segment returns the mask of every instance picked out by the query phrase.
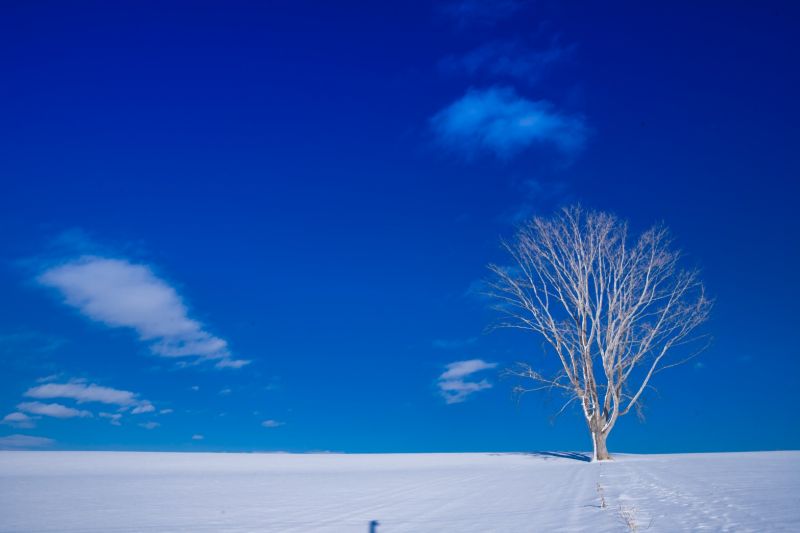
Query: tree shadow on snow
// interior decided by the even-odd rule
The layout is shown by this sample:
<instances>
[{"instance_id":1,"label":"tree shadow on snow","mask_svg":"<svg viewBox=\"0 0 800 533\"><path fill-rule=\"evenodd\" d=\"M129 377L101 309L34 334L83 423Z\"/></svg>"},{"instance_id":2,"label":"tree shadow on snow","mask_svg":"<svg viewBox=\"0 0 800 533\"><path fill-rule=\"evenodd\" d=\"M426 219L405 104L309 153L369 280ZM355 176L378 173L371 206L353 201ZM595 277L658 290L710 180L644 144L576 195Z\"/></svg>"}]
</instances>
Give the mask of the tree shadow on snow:
<instances>
[{"instance_id":1,"label":"tree shadow on snow","mask_svg":"<svg viewBox=\"0 0 800 533\"><path fill-rule=\"evenodd\" d=\"M575 460L585 462L591 462L591 455L579 452L568 452L546 451L536 451L534 452L526 452L527 455L537 456L546 458L559 458Z\"/></svg>"},{"instance_id":2,"label":"tree shadow on snow","mask_svg":"<svg viewBox=\"0 0 800 533\"><path fill-rule=\"evenodd\" d=\"M591 455L587 453L577 452L544 451L535 451L531 452L517 452L518 455L525 455L544 458L545 460L553 458L567 459L585 462L591 462ZM507 455L505 454L494 454L497 455Z\"/></svg>"}]
</instances>

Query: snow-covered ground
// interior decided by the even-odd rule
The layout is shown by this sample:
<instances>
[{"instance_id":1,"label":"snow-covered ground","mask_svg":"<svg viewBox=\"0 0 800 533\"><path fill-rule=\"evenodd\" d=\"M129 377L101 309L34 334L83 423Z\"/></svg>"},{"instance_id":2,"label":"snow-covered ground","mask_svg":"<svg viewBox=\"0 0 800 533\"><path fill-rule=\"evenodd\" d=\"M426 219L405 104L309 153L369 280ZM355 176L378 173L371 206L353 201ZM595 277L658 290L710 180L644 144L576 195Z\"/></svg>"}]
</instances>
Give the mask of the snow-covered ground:
<instances>
[{"instance_id":1,"label":"snow-covered ground","mask_svg":"<svg viewBox=\"0 0 800 533\"><path fill-rule=\"evenodd\" d=\"M549 454L410 454L343 455L130 453L100 452L0 452L0 527L1 531L52 532L225 532L368 532L370 520L378 520L376 532L439 532L628 531L622 515L628 514L641 531L800 531L800 452L618 456L614 462L596 464ZM598 485L607 505L602 509Z\"/></svg>"}]
</instances>

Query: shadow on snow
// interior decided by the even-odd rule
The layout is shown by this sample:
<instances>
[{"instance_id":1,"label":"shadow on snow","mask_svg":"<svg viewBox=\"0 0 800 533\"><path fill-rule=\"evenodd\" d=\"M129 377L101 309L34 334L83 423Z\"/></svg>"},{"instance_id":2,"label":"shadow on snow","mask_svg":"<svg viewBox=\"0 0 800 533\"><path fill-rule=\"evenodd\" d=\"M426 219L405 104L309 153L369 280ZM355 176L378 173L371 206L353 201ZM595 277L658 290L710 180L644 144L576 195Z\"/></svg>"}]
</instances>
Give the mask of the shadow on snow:
<instances>
[{"instance_id":1,"label":"shadow on snow","mask_svg":"<svg viewBox=\"0 0 800 533\"><path fill-rule=\"evenodd\" d=\"M557 458L574 460L584 462L591 462L591 454L588 453L576 452L546 451L535 451L531 452L523 452L501 453L491 454L494 455L525 455L545 458L543 459Z\"/></svg>"}]
</instances>

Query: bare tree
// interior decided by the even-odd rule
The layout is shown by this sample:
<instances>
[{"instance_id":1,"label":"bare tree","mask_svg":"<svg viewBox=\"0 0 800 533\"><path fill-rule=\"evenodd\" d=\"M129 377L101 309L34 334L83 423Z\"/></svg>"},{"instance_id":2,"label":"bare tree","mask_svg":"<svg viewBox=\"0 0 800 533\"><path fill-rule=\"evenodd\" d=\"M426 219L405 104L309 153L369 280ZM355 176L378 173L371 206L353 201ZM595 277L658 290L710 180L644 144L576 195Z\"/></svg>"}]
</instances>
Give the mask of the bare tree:
<instances>
[{"instance_id":1,"label":"bare tree","mask_svg":"<svg viewBox=\"0 0 800 533\"><path fill-rule=\"evenodd\" d=\"M490 293L505 318L498 326L533 331L542 337L560 363L552 373L534 369L530 364L521 363L509 370L512 374L532 380L535 386L518 388L520 392L553 388L566 393L567 401L562 410L576 401L580 404L592 437L595 461L611 459L605 443L618 418L640 407L642 395L657 372L685 361L694 354L679 349L699 339L694 332L708 317L711 305L696 271L679 268L680 252L672 249L671 240L665 227L658 224L634 240L629 238L627 223L610 214L586 210L574 205L549 218L535 217L520 228L513 241L503 243L514 262L510 267L490 265L493 275ZM677 353L683 353L684 359L676 358Z\"/></svg>"}]
</instances>

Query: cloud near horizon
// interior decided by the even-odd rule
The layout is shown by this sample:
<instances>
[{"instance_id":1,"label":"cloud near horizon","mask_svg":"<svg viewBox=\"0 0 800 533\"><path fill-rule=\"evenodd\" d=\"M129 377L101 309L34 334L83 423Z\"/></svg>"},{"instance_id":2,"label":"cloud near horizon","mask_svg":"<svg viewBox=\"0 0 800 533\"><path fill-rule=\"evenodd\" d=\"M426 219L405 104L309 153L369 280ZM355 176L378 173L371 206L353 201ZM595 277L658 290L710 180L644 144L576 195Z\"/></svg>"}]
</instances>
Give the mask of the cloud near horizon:
<instances>
[{"instance_id":1,"label":"cloud near horizon","mask_svg":"<svg viewBox=\"0 0 800 533\"><path fill-rule=\"evenodd\" d=\"M111 327L129 328L135 330L142 341L148 342L151 352L158 356L172 358L195 357L201 360L214 360L217 368L240 368L250 362L245 360L232 358L226 341L206 331L202 324L188 316L188 311L180 296L174 288L155 275L147 265L135 264L123 259L92 256L86 256L48 269L37 278L42 285L59 290L66 304L75 308L88 318Z\"/></svg>"},{"instance_id":2,"label":"cloud near horizon","mask_svg":"<svg viewBox=\"0 0 800 533\"><path fill-rule=\"evenodd\" d=\"M479 381L468 381L466 378L478 372L495 368L498 363L491 363L478 359L472 359L453 362L446 365L446 370L439 376L437 385L441 394L444 398L447 404L452 404L464 402L470 395L493 386L486 378Z\"/></svg>"},{"instance_id":3,"label":"cloud near horizon","mask_svg":"<svg viewBox=\"0 0 800 533\"><path fill-rule=\"evenodd\" d=\"M583 148L588 134L588 129L582 117L565 115L556 111L553 105L545 100L533 101L520 96L513 88L497 86L486 89L471 89L460 99L440 111L431 118L431 127L439 143L450 150L461 153L470 159L478 152L490 152L501 159L508 159L536 144L551 145L563 155L573 156Z\"/></svg>"},{"instance_id":4,"label":"cloud near horizon","mask_svg":"<svg viewBox=\"0 0 800 533\"><path fill-rule=\"evenodd\" d=\"M17 434L4 437L0 437L0 449L7 450L38 448L48 447L54 445L56 441L52 439L48 438Z\"/></svg>"},{"instance_id":5,"label":"cloud near horizon","mask_svg":"<svg viewBox=\"0 0 800 533\"><path fill-rule=\"evenodd\" d=\"M155 412L156 408L149 400L141 399L138 394L128 391L101 386L78 379L63 383L44 383L30 388L23 393L24 397L38 400L71 399L78 405L89 403L96 403L117 406L117 413L101 412L96 413L99 418L106 419L113 425L119 426L124 413L135 415ZM35 420L45 416L64 419L69 418L87 418L94 417L95 413L86 410L55 403L46 403L39 401L29 401L17 404L18 412L11 413L3 418L2 423L21 428L30 428L35 426ZM32 417L27 415L37 415Z\"/></svg>"}]
</instances>

